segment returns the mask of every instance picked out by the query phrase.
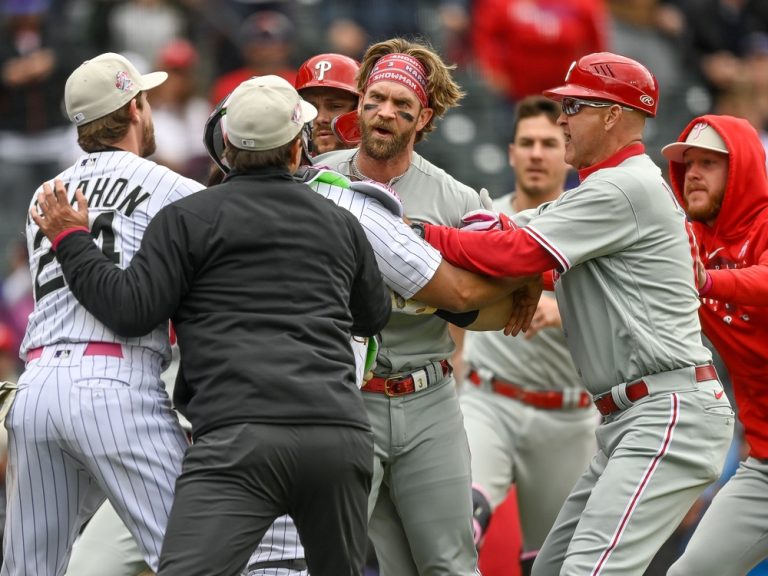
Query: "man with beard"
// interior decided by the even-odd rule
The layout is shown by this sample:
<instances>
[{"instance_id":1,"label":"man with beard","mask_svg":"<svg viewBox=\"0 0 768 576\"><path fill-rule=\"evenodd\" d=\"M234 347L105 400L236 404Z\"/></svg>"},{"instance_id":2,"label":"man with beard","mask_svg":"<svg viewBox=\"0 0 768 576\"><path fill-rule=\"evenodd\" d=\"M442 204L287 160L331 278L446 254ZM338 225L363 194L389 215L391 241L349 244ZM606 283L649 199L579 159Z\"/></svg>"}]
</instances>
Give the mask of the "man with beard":
<instances>
[{"instance_id":1,"label":"man with beard","mask_svg":"<svg viewBox=\"0 0 768 576\"><path fill-rule=\"evenodd\" d=\"M181 462L187 443L159 376L170 360L168 329L162 324L141 338L121 338L85 310L69 290L51 244L30 217L26 229L35 304L20 351L27 364L5 424L9 432L8 501L2 574L63 574L74 540L82 524L107 497L127 524L150 567L156 569ZM154 153L154 128L146 92L167 79L165 71L141 75L125 57L107 52L82 64L67 79L64 97L67 115L77 127L79 145L86 153L56 178L66 183L72 195L80 187L89 201L90 232L104 254L118 267L127 267L138 248L147 224L163 206L201 190L202 186L144 158Z\"/></svg>"},{"instance_id":2,"label":"man with beard","mask_svg":"<svg viewBox=\"0 0 768 576\"><path fill-rule=\"evenodd\" d=\"M314 56L305 61L298 70L294 85L301 97L317 108L318 114L312 124L312 154L317 155L341 148L355 147L357 143L349 143L340 141L335 130L335 121L341 121L343 125L357 124L356 110L359 99L356 83L360 65L355 59L339 54L327 53Z\"/></svg>"},{"instance_id":3,"label":"man with beard","mask_svg":"<svg viewBox=\"0 0 768 576\"><path fill-rule=\"evenodd\" d=\"M768 184L765 173L765 153L758 134L746 120L729 116L706 115L693 120L683 132L678 141L663 148L662 153L670 162L670 180L675 193L691 219L698 246L698 283L702 304L699 311L703 331L723 358L730 375L740 418L749 448L749 455L715 498L694 533L683 555L669 570L669 576L696 575L744 575L768 555L766 510L768 503L768 398L764 392L768 378Z\"/></svg>"},{"instance_id":4,"label":"man with beard","mask_svg":"<svg viewBox=\"0 0 768 576\"><path fill-rule=\"evenodd\" d=\"M374 432L374 474L369 504L369 535L375 547L383 576L406 576L437 573L455 576L473 576L476 572L477 555L473 539L469 451L449 360L454 348L445 321L433 315L421 316L394 314L382 334L375 375L361 389ZM356 180L374 180L388 184L397 192L410 219L459 226L465 213L482 208L479 195L418 155L413 146L434 128L435 120L458 103L463 94L451 76L451 69L426 45L395 38L372 45L364 55L358 80L361 145L358 149L341 150L318 156L315 161Z\"/></svg>"}]
</instances>

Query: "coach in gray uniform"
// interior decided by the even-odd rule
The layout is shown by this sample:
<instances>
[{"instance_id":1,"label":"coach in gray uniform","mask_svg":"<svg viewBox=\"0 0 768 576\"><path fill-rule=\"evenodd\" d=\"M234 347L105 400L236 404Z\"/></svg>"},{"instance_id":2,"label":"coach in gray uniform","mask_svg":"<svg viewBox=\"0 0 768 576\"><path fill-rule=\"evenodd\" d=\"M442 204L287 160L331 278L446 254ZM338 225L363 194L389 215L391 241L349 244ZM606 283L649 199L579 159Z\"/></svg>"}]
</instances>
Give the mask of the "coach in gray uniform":
<instances>
[{"instance_id":1,"label":"coach in gray uniform","mask_svg":"<svg viewBox=\"0 0 768 576\"><path fill-rule=\"evenodd\" d=\"M505 498L511 485L515 484L523 538L522 569L528 575L534 559L552 525L563 502L595 453L595 429L599 420L590 396L584 389L566 345L553 292L544 291L531 328L548 327L528 331L524 337L511 338L500 332L467 332L464 355L469 371L460 399L472 457L472 473L476 539L480 545L493 511ZM569 167L564 160L565 139L556 121L561 110L558 104L541 96L531 96L517 103L513 141L508 156L515 171L516 191L494 200L493 209L511 215L553 201L562 194Z\"/></svg>"},{"instance_id":2,"label":"coach in gray uniform","mask_svg":"<svg viewBox=\"0 0 768 576\"><path fill-rule=\"evenodd\" d=\"M481 233L426 226L424 236L450 260L465 268L512 276L556 269L555 289L569 348L576 366L604 419L597 432L598 452L564 504L534 564L533 576L641 575L659 547L668 538L702 490L719 476L732 435L734 416L701 339L692 252L685 215L659 171L644 151L642 135L646 117L655 115L659 88L653 75L637 61L608 53L588 54L570 67L565 84L544 94L562 102L563 112L558 119L566 138L566 161L579 170L581 184L555 201L514 217L521 229Z\"/></svg>"},{"instance_id":3,"label":"coach in gray uniform","mask_svg":"<svg viewBox=\"0 0 768 576\"><path fill-rule=\"evenodd\" d=\"M233 170L225 182L162 209L150 224L132 265L122 272L101 255L88 234L71 226L85 226L85 199L78 193L78 212L72 211L62 187L46 188L32 217L53 242L67 281L77 298L116 332L139 335L171 316L176 327L181 355L181 375L173 396L192 424L195 441L186 453L160 558L159 576L237 574L273 520L284 513L293 516L306 550L308 567L315 576L359 575L364 561L367 499L372 471L373 445L370 427L355 381L350 335L373 336L388 322L391 304L369 244L356 218L292 179L302 153L300 131L317 111L301 99L291 85L274 75L244 81L233 93L228 106L226 159Z\"/></svg>"}]
</instances>

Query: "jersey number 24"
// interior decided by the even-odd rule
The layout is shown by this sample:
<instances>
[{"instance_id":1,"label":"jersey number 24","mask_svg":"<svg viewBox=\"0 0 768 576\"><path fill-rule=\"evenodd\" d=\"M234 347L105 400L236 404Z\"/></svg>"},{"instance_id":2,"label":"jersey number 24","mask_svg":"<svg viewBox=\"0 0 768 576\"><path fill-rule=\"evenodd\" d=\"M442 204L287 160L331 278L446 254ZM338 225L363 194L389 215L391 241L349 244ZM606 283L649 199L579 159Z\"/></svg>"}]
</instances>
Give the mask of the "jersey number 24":
<instances>
[{"instance_id":1,"label":"jersey number 24","mask_svg":"<svg viewBox=\"0 0 768 576\"><path fill-rule=\"evenodd\" d=\"M95 238L102 237L101 252L117 265L120 261L120 253L115 251L115 236L112 226L115 213L111 211L100 214L93 222L91 229L91 235ZM49 250L40 257L35 277L34 287L35 301L40 301L44 296L61 288L65 287L65 282L62 274L58 274L41 284L40 279L43 269L55 259L55 253ZM39 248L44 237L42 232L38 230L33 243L33 250Z\"/></svg>"}]
</instances>

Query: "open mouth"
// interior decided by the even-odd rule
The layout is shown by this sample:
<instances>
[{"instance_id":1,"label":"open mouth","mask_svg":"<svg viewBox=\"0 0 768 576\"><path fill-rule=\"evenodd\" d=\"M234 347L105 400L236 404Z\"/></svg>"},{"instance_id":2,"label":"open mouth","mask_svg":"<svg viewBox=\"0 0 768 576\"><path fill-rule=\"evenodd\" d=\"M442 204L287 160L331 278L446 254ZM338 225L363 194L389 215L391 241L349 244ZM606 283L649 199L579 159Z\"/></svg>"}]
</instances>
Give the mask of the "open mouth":
<instances>
[{"instance_id":1,"label":"open mouth","mask_svg":"<svg viewBox=\"0 0 768 576\"><path fill-rule=\"evenodd\" d=\"M378 135L384 137L389 137L393 136L394 132L390 129L385 126L374 126L373 128L373 132Z\"/></svg>"}]
</instances>

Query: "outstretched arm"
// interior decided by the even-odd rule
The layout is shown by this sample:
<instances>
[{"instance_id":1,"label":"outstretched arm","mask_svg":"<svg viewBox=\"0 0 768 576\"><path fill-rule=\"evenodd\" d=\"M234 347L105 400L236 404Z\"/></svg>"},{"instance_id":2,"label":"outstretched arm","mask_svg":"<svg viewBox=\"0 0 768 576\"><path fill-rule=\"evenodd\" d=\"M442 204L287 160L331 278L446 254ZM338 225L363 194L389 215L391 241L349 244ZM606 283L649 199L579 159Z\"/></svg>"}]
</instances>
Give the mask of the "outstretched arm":
<instances>
[{"instance_id":1,"label":"outstretched arm","mask_svg":"<svg viewBox=\"0 0 768 576\"><path fill-rule=\"evenodd\" d=\"M538 275L548 270L557 269L559 265L558 261L523 229L476 231L470 231L441 226L424 224L425 238L433 247L437 248L448 261L467 270L496 277L513 277Z\"/></svg>"}]
</instances>

